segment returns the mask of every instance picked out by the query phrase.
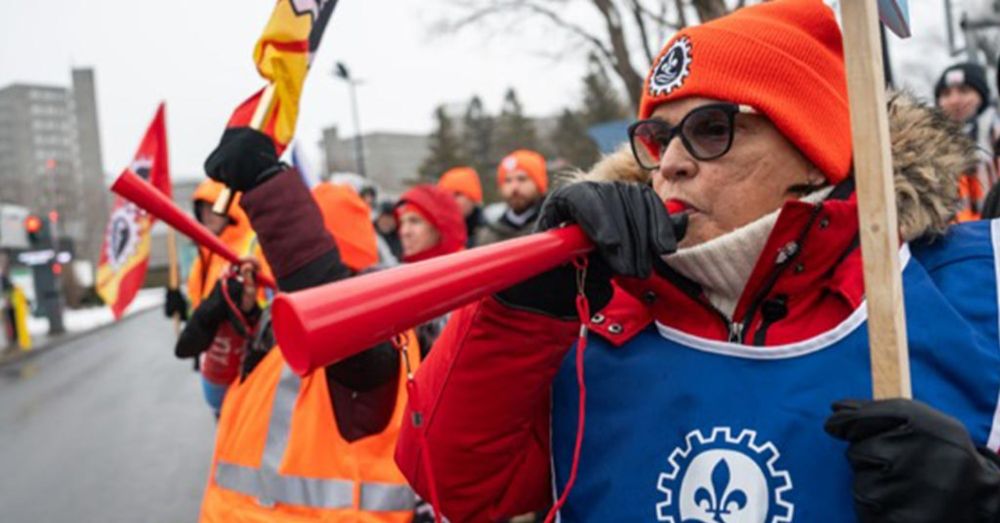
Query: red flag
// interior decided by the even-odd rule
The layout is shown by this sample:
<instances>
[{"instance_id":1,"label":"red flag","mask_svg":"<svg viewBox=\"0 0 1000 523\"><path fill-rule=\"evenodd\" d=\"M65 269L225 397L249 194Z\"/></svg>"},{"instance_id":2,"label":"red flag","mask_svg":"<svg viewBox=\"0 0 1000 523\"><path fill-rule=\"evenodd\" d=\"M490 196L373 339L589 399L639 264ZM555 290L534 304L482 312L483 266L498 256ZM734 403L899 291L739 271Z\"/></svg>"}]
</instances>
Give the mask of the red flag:
<instances>
[{"instance_id":1,"label":"red flag","mask_svg":"<svg viewBox=\"0 0 1000 523\"><path fill-rule=\"evenodd\" d=\"M117 195L107 226L97 272L97 292L111 309L116 319L120 318L141 287L147 271L150 247L150 232L154 218L139 207ZM167 196L171 196L165 121L165 106L161 103L141 142L132 162L125 170L133 172L151 184Z\"/></svg>"}]
</instances>

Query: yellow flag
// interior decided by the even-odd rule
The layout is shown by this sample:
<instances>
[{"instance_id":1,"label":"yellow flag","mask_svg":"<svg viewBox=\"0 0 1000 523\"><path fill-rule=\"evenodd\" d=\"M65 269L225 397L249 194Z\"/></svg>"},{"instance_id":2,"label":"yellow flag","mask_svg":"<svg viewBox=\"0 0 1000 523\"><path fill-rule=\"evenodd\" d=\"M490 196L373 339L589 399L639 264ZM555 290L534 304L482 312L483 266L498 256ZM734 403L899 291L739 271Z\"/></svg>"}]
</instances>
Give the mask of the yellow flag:
<instances>
[{"instance_id":1,"label":"yellow flag","mask_svg":"<svg viewBox=\"0 0 1000 523\"><path fill-rule=\"evenodd\" d=\"M273 137L280 154L292 139L297 118L299 101L304 81L313 57L319 46L323 32L338 0L277 0L274 10L261 36L254 47L254 60L259 74L272 85L258 92L238 107L228 123L228 127L251 126L258 128ZM266 112L262 121L253 123L253 117L262 102L271 106L262 108ZM268 94L268 88L274 91Z\"/></svg>"}]
</instances>

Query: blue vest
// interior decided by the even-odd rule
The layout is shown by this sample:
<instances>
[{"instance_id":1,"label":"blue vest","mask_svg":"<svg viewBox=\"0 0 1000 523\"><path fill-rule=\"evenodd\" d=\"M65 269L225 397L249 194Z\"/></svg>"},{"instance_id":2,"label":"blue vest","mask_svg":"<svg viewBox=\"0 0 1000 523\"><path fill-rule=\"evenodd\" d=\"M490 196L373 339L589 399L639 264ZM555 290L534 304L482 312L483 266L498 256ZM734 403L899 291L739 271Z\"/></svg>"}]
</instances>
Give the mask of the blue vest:
<instances>
[{"instance_id":1,"label":"blue vest","mask_svg":"<svg viewBox=\"0 0 1000 523\"><path fill-rule=\"evenodd\" d=\"M679 523L790 522L855 522L851 492L851 471L844 455L846 444L827 435L822 428L834 400L872 397L865 306L861 307L838 327L808 340L783 346L753 347L697 338L662 325L651 326L619 349L592 335L584 356L587 392L586 427L577 481L561 513L561 521L661 521ZM903 248L903 277L913 396L963 421L977 445L1000 446L1000 427L996 416L1000 377L996 249L1000 235L999 222L978 222L954 226L943 240ZM576 433L578 396L574 348L566 357L553 384L552 429L553 468L556 494L561 494L569 473Z\"/></svg>"}]
</instances>

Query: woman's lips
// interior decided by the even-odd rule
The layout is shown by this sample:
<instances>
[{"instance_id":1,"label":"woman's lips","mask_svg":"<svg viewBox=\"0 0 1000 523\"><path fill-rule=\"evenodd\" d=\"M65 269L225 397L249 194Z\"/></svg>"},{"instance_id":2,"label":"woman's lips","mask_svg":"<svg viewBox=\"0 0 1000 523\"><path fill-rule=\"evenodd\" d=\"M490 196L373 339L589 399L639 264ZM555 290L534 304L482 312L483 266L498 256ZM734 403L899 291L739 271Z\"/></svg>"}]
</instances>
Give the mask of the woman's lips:
<instances>
[{"instance_id":1,"label":"woman's lips","mask_svg":"<svg viewBox=\"0 0 1000 523\"><path fill-rule=\"evenodd\" d=\"M674 214L682 212L689 212L687 213L698 211L689 202L680 199L672 198L666 200L665 205L669 213Z\"/></svg>"}]
</instances>

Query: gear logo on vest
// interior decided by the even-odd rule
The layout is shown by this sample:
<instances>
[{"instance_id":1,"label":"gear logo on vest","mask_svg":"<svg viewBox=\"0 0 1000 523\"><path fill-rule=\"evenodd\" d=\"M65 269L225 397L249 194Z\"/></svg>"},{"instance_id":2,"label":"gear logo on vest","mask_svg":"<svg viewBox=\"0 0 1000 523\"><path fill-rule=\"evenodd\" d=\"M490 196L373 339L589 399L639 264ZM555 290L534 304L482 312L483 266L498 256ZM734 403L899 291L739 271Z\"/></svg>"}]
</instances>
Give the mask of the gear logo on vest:
<instances>
[{"instance_id":1,"label":"gear logo on vest","mask_svg":"<svg viewBox=\"0 0 1000 523\"><path fill-rule=\"evenodd\" d=\"M728 427L715 427L707 437L697 429L687 434L684 445L674 449L667 460L671 469L660 473L656 487L664 496L664 500L656 505L657 521L673 523L787 523L793 520L794 505L785 498L792 489L792 482L789 473L778 468L780 453L772 442L758 442L756 431L744 429L737 435Z\"/></svg>"},{"instance_id":2,"label":"gear logo on vest","mask_svg":"<svg viewBox=\"0 0 1000 523\"><path fill-rule=\"evenodd\" d=\"M650 96L656 96L668 94L681 86L690 73L690 67L692 60L692 48L690 38L681 36L662 57L650 77L649 86Z\"/></svg>"}]
</instances>

